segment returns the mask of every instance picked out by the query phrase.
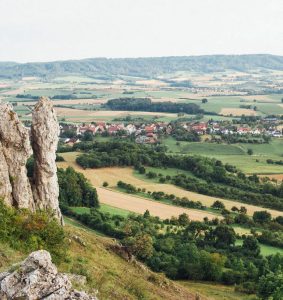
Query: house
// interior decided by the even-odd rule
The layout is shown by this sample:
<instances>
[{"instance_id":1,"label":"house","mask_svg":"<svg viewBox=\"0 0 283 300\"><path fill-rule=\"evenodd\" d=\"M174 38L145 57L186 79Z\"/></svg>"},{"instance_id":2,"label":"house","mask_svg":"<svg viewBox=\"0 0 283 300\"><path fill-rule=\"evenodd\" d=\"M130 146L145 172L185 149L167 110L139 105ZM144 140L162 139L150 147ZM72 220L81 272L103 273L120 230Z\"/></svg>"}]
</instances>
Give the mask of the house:
<instances>
[{"instance_id":1,"label":"house","mask_svg":"<svg viewBox=\"0 0 283 300\"><path fill-rule=\"evenodd\" d=\"M145 135L141 135L136 138L135 141L136 143L141 144L154 144L158 142L157 136L156 135L152 133L148 133L145 137Z\"/></svg>"},{"instance_id":2,"label":"house","mask_svg":"<svg viewBox=\"0 0 283 300\"><path fill-rule=\"evenodd\" d=\"M107 129L107 131L110 135L114 135L118 133L119 131L124 130L125 130L125 128L123 124L114 124L110 125Z\"/></svg>"},{"instance_id":3,"label":"house","mask_svg":"<svg viewBox=\"0 0 283 300\"><path fill-rule=\"evenodd\" d=\"M136 132L137 130L136 126L132 124L128 124L125 129L128 135L129 134L130 135Z\"/></svg>"},{"instance_id":4,"label":"house","mask_svg":"<svg viewBox=\"0 0 283 300\"><path fill-rule=\"evenodd\" d=\"M77 143L81 142L80 139L76 138L69 138L67 139L66 139L64 143L69 146L72 146Z\"/></svg>"},{"instance_id":5,"label":"house","mask_svg":"<svg viewBox=\"0 0 283 300\"><path fill-rule=\"evenodd\" d=\"M201 122L203 123L198 123L194 124L191 126L191 130L196 132L198 134L205 134L207 129L207 123Z\"/></svg>"},{"instance_id":6,"label":"house","mask_svg":"<svg viewBox=\"0 0 283 300\"><path fill-rule=\"evenodd\" d=\"M240 127L237 129L237 133L241 135L242 135L246 134L251 133L251 129L247 127Z\"/></svg>"},{"instance_id":7,"label":"house","mask_svg":"<svg viewBox=\"0 0 283 300\"><path fill-rule=\"evenodd\" d=\"M152 125L147 126L149 125L145 126L145 128L144 129L146 133L152 133L156 132L156 128L157 129L155 124L150 124Z\"/></svg>"}]
</instances>

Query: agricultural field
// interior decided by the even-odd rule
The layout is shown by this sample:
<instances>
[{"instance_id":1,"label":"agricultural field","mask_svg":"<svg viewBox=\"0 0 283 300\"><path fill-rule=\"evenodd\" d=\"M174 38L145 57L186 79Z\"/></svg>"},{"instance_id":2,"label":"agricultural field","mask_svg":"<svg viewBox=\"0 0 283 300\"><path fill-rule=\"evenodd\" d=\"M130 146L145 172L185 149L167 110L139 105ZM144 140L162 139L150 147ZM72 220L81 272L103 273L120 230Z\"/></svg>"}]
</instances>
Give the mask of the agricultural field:
<instances>
[{"instance_id":1,"label":"agricultural field","mask_svg":"<svg viewBox=\"0 0 283 300\"><path fill-rule=\"evenodd\" d=\"M282 100L282 95L272 94L249 95L239 92L231 92L230 87L250 80L254 81L257 71L254 75L231 72L227 71L219 74L198 74L194 72L177 72L173 74L165 74L161 77L150 79L141 77L125 76L116 76L115 78L97 75L96 77L81 76L77 75L64 76L52 78L48 81L35 77L24 78L20 81L12 80L4 80L0 81L0 96L3 96L5 101L16 102L20 105L35 105L35 100L26 98L25 99L15 97L20 94L35 96L45 96L52 97L60 95L75 95L77 99L54 99L56 105L70 106L79 109L74 116L76 121L87 122L94 121L85 117L84 109L88 109L104 104L110 99L124 97L134 97L132 98L145 97L149 98L154 102L162 102L167 101L176 102L193 103L197 104L206 111L220 114L214 118L220 117L225 119L231 116L238 117L242 115L255 115L264 116L270 114L283 114ZM177 83L188 81L194 84L195 88L172 86L168 84L167 79ZM234 79L238 76L244 76L247 78L242 82ZM216 91L215 88L223 87L223 91ZM207 99L208 103L201 103L203 98ZM96 119L100 120L100 116L93 115ZM242 107L251 105L250 109ZM66 112L66 117L71 118ZM207 85L207 89L202 87Z\"/></svg>"},{"instance_id":2,"label":"agricultural field","mask_svg":"<svg viewBox=\"0 0 283 300\"><path fill-rule=\"evenodd\" d=\"M140 188L144 188L148 191L162 191L168 194L174 194L179 197L186 197L191 200L196 201L200 201L203 205L210 206L217 200L219 200L223 202L227 209L231 209L234 206L240 206L241 203L234 201L199 194L184 190L171 184L161 184L151 180L149 180L143 175L136 174L132 168L113 168L85 169L85 170L76 164L75 159L79 153L73 152L59 154L64 157L65 161L57 163L58 167L67 168L65 167L72 166L77 171L83 173L97 189L101 202L113 206L138 213L142 213L148 208L152 214L157 213L161 217L170 214L173 210L171 205L161 204L156 209L156 201L153 201L127 194L123 194L112 190L101 188L104 181L108 182L110 188L116 187L117 182L122 179L125 182ZM196 217L194 214L198 210L192 209L188 214L193 220L193 216L198 219L206 216L215 217L216 215L206 211L199 211ZM243 204L247 209L249 215L252 215L256 211L262 210L263 209L253 205ZM281 212L275 210L267 209L274 217L281 215ZM162 169L157 169L156 172L162 173ZM179 214L181 208L178 207L178 211L174 212ZM166 169L164 174L169 171ZM172 176L174 170L170 173ZM134 200L136 204L133 206Z\"/></svg>"},{"instance_id":3,"label":"agricultural field","mask_svg":"<svg viewBox=\"0 0 283 300\"><path fill-rule=\"evenodd\" d=\"M280 160L282 159L283 151L283 139L274 139L268 144L245 144L241 143L233 144L220 144L204 142L194 143L180 141L178 145L172 137L162 140L163 144L167 146L169 152L181 154L189 154L202 155L215 158L222 161L224 163L228 163L237 167L244 172L250 174L254 173L269 176L269 175L278 174L277 179L282 179L281 175L283 172L282 166L273 164L267 164L266 159ZM247 154L248 149L252 149L254 154L250 155Z\"/></svg>"}]
</instances>

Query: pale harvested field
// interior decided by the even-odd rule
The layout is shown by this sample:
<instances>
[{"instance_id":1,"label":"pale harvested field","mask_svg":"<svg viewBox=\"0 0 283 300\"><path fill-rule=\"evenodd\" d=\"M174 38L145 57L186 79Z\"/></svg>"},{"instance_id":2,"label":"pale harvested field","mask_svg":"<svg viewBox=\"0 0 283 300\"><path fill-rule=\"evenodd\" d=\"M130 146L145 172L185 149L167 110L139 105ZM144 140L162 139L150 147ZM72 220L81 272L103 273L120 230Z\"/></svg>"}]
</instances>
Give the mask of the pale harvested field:
<instances>
[{"instance_id":1,"label":"pale harvested field","mask_svg":"<svg viewBox=\"0 0 283 300\"><path fill-rule=\"evenodd\" d=\"M261 208L256 206L237 202L235 201L212 197L184 190L178 187L171 184L163 184L155 183L137 178L133 174L133 168L121 168L117 167L113 168L89 169L84 170L79 166L74 161L76 153L63 153L59 155L62 155L65 159L67 161L58 163L58 166L64 168L68 166L71 166L78 171L84 174L90 181L95 187L101 187L104 181L107 181L109 183L109 187L115 187L118 181L121 180L127 183L130 183L139 188L144 188L148 191L162 191L168 194L174 194L179 197L186 197L191 200L195 201L199 201L205 205L210 206L217 200L222 201L225 205L228 210L235 206L239 207L244 205L247 209L249 215L253 215L254 211L266 210L270 212L274 218L282 214L283 213L275 210ZM133 208L130 202L128 205L128 210L132 210ZM203 217L210 213L205 212L201 212ZM101 199L104 204L105 195L103 194ZM139 197L126 195L130 197L137 198ZM141 202L144 199L139 198ZM111 199L107 200L111 202ZM192 210L193 212L196 210Z\"/></svg>"},{"instance_id":2,"label":"pale harvested field","mask_svg":"<svg viewBox=\"0 0 283 300\"><path fill-rule=\"evenodd\" d=\"M244 98L242 99L253 101L255 99L259 102L278 102L278 100L270 98L269 95L253 95L249 96L241 96L241 98Z\"/></svg>"},{"instance_id":3,"label":"pale harvested field","mask_svg":"<svg viewBox=\"0 0 283 300\"><path fill-rule=\"evenodd\" d=\"M141 85L156 86L168 86L168 83L162 82L164 81L154 80L140 80L136 81L136 84Z\"/></svg>"},{"instance_id":4,"label":"pale harvested field","mask_svg":"<svg viewBox=\"0 0 283 300\"><path fill-rule=\"evenodd\" d=\"M174 215L176 217L183 213L185 213L189 216L191 220L202 221L206 215L210 220L216 217L214 214L193 209L188 209L180 207L169 205L155 201L127 194L114 191L100 187L96 187L99 196L99 200L103 203L119 208L142 214L148 209L151 215L160 217L162 219L170 218Z\"/></svg>"},{"instance_id":5,"label":"pale harvested field","mask_svg":"<svg viewBox=\"0 0 283 300\"><path fill-rule=\"evenodd\" d=\"M74 109L67 108L55 107L56 112L57 110L57 115L61 117L65 117L67 119L74 120L78 120L87 121L92 121L96 117L103 118L103 117L107 118L112 117L120 117L130 115L141 115L171 117L177 117L177 114L163 113L147 112L143 112L121 111L93 111Z\"/></svg>"},{"instance_id":6,"label":"pale harvested field","mask_svg":"<svg viewBox=\"0 0 283 300\"><path fill-rule=\"evenodd\" d=\"M81 104L103 104L107 102L107 100L105 99L72 99L68 100L54 100L52 101L54 105L64 105ZM38 102L36 101L31 101L27 102L18 102L18 105L34 105Z\"/></svg>"},{"instance_id":7,"label":"pale harvested field","mask_svg":"<svg viewBox=\"0 0 283 300\"><path fill-rule=\"evenodd\" d=\"M172 102L176 103L182 101L181 99L175 98L161 97L163 98L153 98L151 99L153 103L154 102Z\"/></svg>"},{"instance_id":8,"label":"pale harvested field","mask_svg":"<svg viewBox=\"0 0 283 300\"><path fill-rule=\"evenodd\" d=\"M259 174L258 176L262 178L267 177L271 179L275 179L279 181L282 181L283 179L283 174Z\"/></svg>"},{"instance_id":9,"label":"pale harvested field","mask_svg":"<svg viewBox=\"0 0 283 300\"><path fill-rule=\"evenodd\" d=\"M23 92L23 88L18 88L20 89L11 90L3 93L3 94L8 95L16 95Z\"/></svg>"},{"instance_id":10,"label":"pale harvested field","mask_svg":"<svg viewBox=\"0 0 283 300\"><path fill-rule=\"evenodd\" d=\"M249 116L253 116L257 115L256 111L250 109L238 108L222 108L220 112L221 115L225 115L230 116L228 115L239 116L244 115Z\"/></svg>"}]
</instances>

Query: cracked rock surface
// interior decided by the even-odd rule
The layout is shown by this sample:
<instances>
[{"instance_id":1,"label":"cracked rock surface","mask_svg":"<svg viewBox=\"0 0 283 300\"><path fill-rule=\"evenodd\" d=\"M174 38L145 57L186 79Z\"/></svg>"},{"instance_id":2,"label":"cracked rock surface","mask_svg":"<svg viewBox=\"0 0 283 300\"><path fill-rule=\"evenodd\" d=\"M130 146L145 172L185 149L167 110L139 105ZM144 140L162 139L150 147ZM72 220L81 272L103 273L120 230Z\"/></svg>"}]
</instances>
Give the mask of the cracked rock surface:
<instances>
[{"instance_id":1,"label":"cracked rock surface","mask_svg":"<svg viewBox=\"0 0 283 300\"><path fill-rule=\"evenodd\" d=\"M50 253L44 250L40 250L31 253L19 266L14 272L8 272L0 273L0 299L3 300L17 299L26 300L35 300L39 299L52 300L62 300L66 299L71 300L97 300L96 296L91 296L83 292L72 289L72 285L67 275L58 273L56 266L52 263Z\"/></svg>"}]
</instances>

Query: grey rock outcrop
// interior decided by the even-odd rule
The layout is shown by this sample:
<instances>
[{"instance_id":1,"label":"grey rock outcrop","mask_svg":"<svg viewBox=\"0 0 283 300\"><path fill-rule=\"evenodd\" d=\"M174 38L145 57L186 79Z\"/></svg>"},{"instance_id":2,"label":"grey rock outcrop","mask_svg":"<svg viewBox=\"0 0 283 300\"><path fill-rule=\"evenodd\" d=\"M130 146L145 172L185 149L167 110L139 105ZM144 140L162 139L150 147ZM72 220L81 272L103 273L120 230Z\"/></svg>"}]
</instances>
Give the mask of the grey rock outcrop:
<instances>
[{"instance_id":1,"label":"grey rock outcrop","mask_svg":"<svg viewBox=\"0 0 283 300\"><path fill-rule=\"evenodd\" d=\"M6 203L13 203L14 206L20 208L27 208L34 209L34 203L31 188L27 174L26 165L27 159L31 156L32 152L29 139L29 132L23 125L18 118L17 114L13 110L11 105L6 103L0 103L0 126L1 160L5 159L6 164L3 163L4 168L1 168L1 173L0 178L5 181L3 182L5 199ZM7 169L10 185L7 181ZM10 187L12 187L11 196L9 195Z\"/></svg>"},{"instance_id":2,"label":"grey rock outcrop","mask_svg":"<svg viewBox=\"0 0 283 300\"><path fill-rule=\"evenodd\" d=\"M1 142L0 143L0 167L1 165L0 172L0 194L3 198L5 202L6 205L11 206L13 205L12 191L12 187L10 182L8 165L7 165L3 152L3 148Z\"/></svg>"},{"instance_id":3,"label":"grey rock outcrop","mask_svg":"<svg viewBox=\"0 0 283 300\"><path fill-rule=\"evenodd\" d=\"M53 211L58 220L63 224L63 221L58 202L59 190L57 174L57 168L55 162L59 131L59 127L54 109L51 101L45 97L41 97L35 107L32 116L31 141L29 131L21 122L10 104L4 103L0 103L0 198L3 198L6 204L18 208L27 208L33 211L37 209ZM28 177L26 165L28 158L34 153L34 173L32 185Z\"/></svg>"},{"instance_id":4,"label":"grey rock outcrop","mask_svg":"<svg viewBox=\"0 0 283 300\"><path fill-rule=\"evenodd\" d=\"M31 140L35 160L34 171L34 179L33 194L36 208L43 209L49 209L53 210L59 220L63 223L62 218L58 203L59 189L57 175L57 168L55 163L59 132L59 126L52 102L47 97L41 97L35 106L32 115Z\"/></svg>"},{"instance_id":5,"label":"grey rock outcrop","mask_svg":"<svg viewBox=\"0 0 283 300\"><path fill-rule=\"evenodd\" d=\"M70 281L65 274L58 273L56 266L52 263L50 253L44 250L40 250L32 253L28 256L26 260L21 263L17 270L13 272L7 272L0 274L0 300L7 300L13 299L32 300L42 299L49 300L62 300L66 299L71 300L98 300L95 296L88 295L84 292L80 292L73 289Z\"/></svg>"}]
</instances>

